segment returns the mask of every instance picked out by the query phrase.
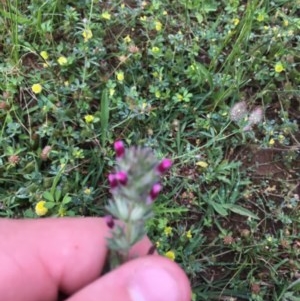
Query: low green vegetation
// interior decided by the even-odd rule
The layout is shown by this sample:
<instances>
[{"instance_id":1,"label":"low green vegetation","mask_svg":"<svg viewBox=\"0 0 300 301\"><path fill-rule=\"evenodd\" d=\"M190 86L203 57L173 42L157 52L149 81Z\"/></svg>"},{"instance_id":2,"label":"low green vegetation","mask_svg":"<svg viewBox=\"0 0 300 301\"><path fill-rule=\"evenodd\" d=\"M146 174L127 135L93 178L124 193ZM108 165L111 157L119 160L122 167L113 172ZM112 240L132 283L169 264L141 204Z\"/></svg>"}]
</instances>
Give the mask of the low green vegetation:
<instances>
[{"instance_id":1,"label":"low green vegetation","mask_svg":"<svg viewBox=\"0 0 300 301\"><path fill-rule=\"evenodd\" d=\"M0 216L11 218L39 218L54 216L103 216L105 204L110 197L107 177L114 163L113 141L121 139L127 145L141 145L152 147L158 158L171 157L175 165L164 178L164 191L155 202L155 217L148 226L149 235L159 251L180 264L191 279L194 300L252 300L289 301L300 300L299 264L300 192L299 127L300 113L300 2L284 0L240 0L218 1L208 0L98 1L88 0L60 1L56 0L36 1L1 0L0 6Z\"/></svg>"}]
</instances>

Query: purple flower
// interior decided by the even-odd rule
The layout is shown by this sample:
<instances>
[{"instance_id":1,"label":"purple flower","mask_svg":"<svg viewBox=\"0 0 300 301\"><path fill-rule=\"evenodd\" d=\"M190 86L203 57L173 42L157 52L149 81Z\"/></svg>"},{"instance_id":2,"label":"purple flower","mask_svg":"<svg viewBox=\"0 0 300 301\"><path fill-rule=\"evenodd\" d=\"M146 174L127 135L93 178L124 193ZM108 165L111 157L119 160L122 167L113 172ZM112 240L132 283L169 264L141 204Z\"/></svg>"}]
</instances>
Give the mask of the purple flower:
<instances>
[{"instance_id":1,"label":"purple flower","mask_svg":"<svg viewBox=\"0 0 300 301\"><path fill-rule=\"evenodd\" d=\"M128 180L128 176L126 172L122 171L121 171L116 174L115 175L116 180L122 185L126 185Z\"/></svg>"},{"instance_id":2,"label":"purple flower","mask_svg":"<svg viewBox=\"0 0 300 301\"><path fill-rule=\"evenodd\" d=\"M164 158L166 159L163 159L157 167L158 172L162 174L163 173L164 173L171 168L172 164L172 161L170 159Z\"/></svg>"},{"instance_id":3,"label":"purple flower","mask_svg":"<svg viewBox=\"0 0 300 301\"><path fill-rule=\"evenodd\" d=\"M106 215L104 218L105 221L108 227L112 229L113 228L115 224L112 216L110 215Z\"/></svg>"},{"instance_id":4,"label":"purple flower","mask_svg":"<svg viewBox=\"0 0 300 301\"><path fill-rule=\"evenodd\" d=\"M108 175L108 179L111 189L116 188L118 185L118 180L116 176L116 175L111 173L111 174Z\"/></svg>"},{"instance_id":5,"label":"purple flower","mask_svg":"<svg viewBox=\"0 0 300 301\"><path fill-rule=\"evenodd\" d=\"M125 151L124 143L120 140L116 140L118 141L115 141L114 145L114 149L116 153L116 157L119 158L120 158L124 155Z\"/></svg>"},{"instance_id":6,"label":"purple flower","mask_svg":"<svg viewBox=\"0 0 300 301\"><path fill-rule=\"evenodd\" d=\"M152 201L157 198L158 195L162 189L162 185L158 183L154 184L150 192L150 197Z\"/></svg>"}]
</instances>

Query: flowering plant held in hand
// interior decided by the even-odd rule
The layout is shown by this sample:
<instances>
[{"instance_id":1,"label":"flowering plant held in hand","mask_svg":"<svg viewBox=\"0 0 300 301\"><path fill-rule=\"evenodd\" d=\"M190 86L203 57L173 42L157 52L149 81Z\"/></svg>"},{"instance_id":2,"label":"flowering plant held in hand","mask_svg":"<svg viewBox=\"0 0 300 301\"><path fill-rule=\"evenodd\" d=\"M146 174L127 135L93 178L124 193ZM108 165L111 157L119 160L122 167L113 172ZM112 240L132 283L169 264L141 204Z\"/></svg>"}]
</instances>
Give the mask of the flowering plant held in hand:
<instances>
[{"instance_id":1,"label":"flowering plant held in hand","mask_svg":"<svg viewBox=\"0 0 300 301\"><path fill-rule=\"evenodd\" d=\"M109 215L105 217L108 227L111 228L111 236L108 240L108 247L110 251L110 270L129 260L129 251L132 246L144 237L146 233L145 226L146 222L152 217L152 203L158 195L163 186L159 183L161 177L172 165L172 161L168 159L164 159L158 162L151 149L139 147L131 147L126 150L122 141L115 141L114 146L116 154L116 165L114 173L109 174L108 179L110 186L110 190L113 197L106 207Z\"/></svg>"}]
</instances>

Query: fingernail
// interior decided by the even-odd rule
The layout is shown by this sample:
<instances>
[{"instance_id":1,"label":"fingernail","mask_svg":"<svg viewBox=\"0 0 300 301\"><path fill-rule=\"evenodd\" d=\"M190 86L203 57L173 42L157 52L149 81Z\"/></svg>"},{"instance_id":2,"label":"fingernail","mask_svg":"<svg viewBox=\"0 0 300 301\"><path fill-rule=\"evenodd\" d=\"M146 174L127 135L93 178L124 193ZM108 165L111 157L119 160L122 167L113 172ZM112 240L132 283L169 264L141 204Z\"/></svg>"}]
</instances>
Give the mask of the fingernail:
<instances>
[{"instance_id":1,"label":"fingernail","mask_svg":"<svg viewBox=\"0 0 300 301\"><path fill-rule=\"evenodd\" d=\"M129 284L129 294L132 301L177 301L181 300L180 292L176 281L173 277L169 272L162 268L156 267L146 267L136 273L135 273Z\"/></svg>"}]
</instances>

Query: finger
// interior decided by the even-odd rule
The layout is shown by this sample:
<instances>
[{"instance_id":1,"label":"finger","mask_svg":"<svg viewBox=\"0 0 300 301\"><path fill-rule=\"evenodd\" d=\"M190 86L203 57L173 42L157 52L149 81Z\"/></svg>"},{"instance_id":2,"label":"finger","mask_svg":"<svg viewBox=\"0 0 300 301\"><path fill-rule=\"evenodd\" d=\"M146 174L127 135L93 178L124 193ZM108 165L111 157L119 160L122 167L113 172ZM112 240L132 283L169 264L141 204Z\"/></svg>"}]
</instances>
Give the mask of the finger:
<instances>
[{"instance_id":1,"label":"finger","mask_svg":"<svg viewBox=\"0 0 300 301\"><path fill-rule=\"evenodd\" d=\"M177 264L167 259L160 256L146 256L128 262L117 269L107 274L86 287L67 300L70 301L120 301L118 300L127 301L190 301L191 297L191 291L189 281L184 273Z\"/></svg>"},{"instance_id":2,"label":"finger","mask_svg":"<svg viewBox=\"0 0 300 301\"><path fill-rule=\"evenodd\" d=\"M97 218L65 218L63 219L15 220L0 219L0 290L1 300L12 301L56 300L58 290L71 294L94 280L99 276L105 261L107 252L106 245L106 239L109 235L108 229L103 219ZM150 241L146 239L141 243L134 250L141 255L146 254L146 249L150 247Z\"/></svg>"}]
</instances>

